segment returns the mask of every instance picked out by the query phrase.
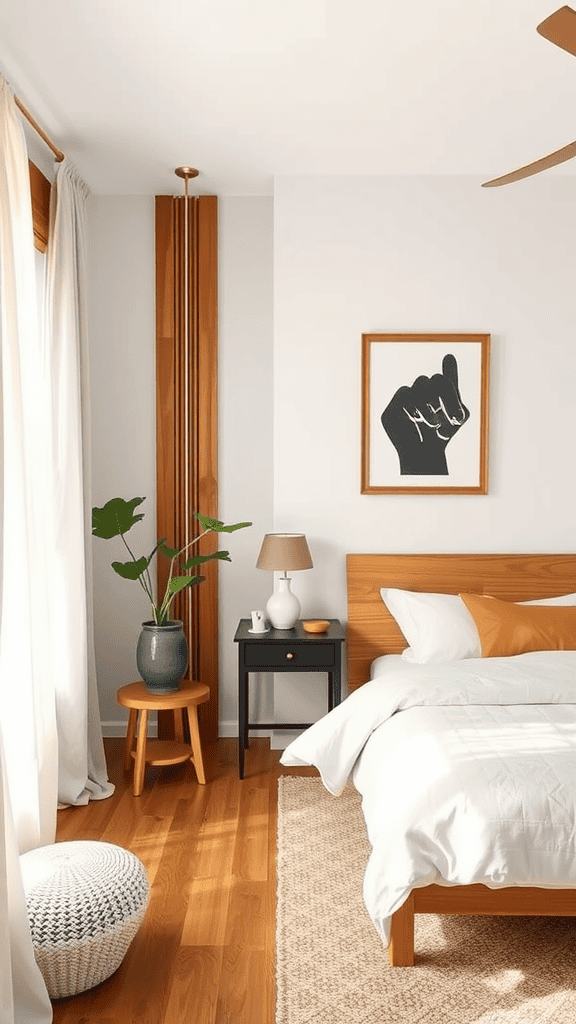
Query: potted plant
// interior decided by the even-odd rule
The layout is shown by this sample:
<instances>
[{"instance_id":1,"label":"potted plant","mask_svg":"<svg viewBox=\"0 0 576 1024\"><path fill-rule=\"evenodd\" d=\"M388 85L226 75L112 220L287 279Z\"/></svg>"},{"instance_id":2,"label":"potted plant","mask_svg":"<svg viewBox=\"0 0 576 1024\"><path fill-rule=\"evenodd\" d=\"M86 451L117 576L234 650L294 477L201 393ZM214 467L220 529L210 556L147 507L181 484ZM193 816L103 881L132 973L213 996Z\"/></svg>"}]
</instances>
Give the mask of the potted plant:
<instances>
[{"instance_id":1,"label":"potted plant","mask_svg":"<svg viewBox=\"0 0 576 1024\"><path fill-rule=\"evenodd\" d=\"M208 561L215 559L231 561L228 551L219 550L206 555L196 555L189 558L180 566L178 575L174 575L175 562L207 533L229 533L253 525L248 522L226 525L220 521L195 512L194 515L204 530L180 551L166 545L166 538L160 538L149 556L134 557L125 537L133 525L144 518L144 513L135 514L135 510L146 498L136 497L128 501L114 497L101 508L92 508L92 535L105 539L120 536L130 555L130 561L110 563L115 572L124 579L137 580L145 592L151 604L153 618L143 623L137 646L137 665L141 676L149 689L157 693L171 692L177 689L188 665L188 650L181 620L170 620L170 607L176 594L189 587L199 584L206 578L189 571ZM156 552L171 559L168 580L165 592L159 603L155 603L149 569L150 563Z\"/></svg>"}]
</instances>

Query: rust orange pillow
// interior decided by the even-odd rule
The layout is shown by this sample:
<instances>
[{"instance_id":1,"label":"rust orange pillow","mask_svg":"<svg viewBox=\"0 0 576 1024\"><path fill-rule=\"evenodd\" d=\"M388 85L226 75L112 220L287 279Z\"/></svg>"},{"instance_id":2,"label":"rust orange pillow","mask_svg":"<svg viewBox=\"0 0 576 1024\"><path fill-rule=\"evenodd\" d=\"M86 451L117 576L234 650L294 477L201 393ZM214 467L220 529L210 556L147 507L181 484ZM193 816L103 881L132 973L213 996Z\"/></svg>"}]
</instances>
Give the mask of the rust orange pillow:
<instances>
[{"instance_id":1,"label":"rust orange pillow","mask_svg":"<svg viewBox=\"0 0 576 1024\"><path fill-rule=\"evenodd\" d=\"M472 594L460 594L473 618L480 636L483 657L502 657L542 650L576 650L576 607L554 606L526 606Z\"/></svg>"}]
</instances>

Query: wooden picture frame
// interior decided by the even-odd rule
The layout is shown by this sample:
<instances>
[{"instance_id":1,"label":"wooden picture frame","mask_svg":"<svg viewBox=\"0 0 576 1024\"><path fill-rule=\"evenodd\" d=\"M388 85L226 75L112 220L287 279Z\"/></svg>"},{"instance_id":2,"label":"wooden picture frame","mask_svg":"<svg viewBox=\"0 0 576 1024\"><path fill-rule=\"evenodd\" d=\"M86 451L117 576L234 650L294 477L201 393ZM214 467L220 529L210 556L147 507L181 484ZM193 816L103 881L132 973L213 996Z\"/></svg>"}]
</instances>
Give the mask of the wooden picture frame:
<instances>
[{"instance_id":1,"label":"wooden picture frame","mask_svg":"<svg viewBox=\"0 0 576 1024\"><path fill-rule=\"evenodd\" d=\"M488 423L490 334L418 334L362 334L362 413L361 494L411 493L416 494L486 494L488 490Z\"/></svg>"}]
</instances>

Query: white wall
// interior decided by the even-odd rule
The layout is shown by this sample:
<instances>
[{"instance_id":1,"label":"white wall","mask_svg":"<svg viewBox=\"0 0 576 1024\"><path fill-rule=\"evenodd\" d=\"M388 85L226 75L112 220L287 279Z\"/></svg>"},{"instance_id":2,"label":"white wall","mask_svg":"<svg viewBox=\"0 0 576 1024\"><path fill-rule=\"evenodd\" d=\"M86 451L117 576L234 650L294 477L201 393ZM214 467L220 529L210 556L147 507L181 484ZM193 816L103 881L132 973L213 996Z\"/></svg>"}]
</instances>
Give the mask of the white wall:
<instances>
[{"instance_id":1,"label":"white wall","mask_svg":"<svg viewBox=\"0 0 576 1024\"><path fill-rule=\"evenodd\" d=\"M306 532L315 569L295 575L293 587L302 601L304 616L346 616L345 554L352 551L429 552L575 550L573 448L576 383L576 179L544 176L504 188L484 190L476 178L276 178L275 187L274 248L275 329L274 356L274 529ZM489 494L485 496L360 495L360 337L363 332L419 332L491 333L492 339ZM288 721L296 714L325 713L325 688L313 684L314 676L287 677L275 689L276 718Z\"/></svg>"},{"instance_id":2,"label":"white wall","mask_svg":"<svg viewBox=\"0 0 576 1024\"><path fill-rule=\"evenodd\" d=\"M265 603L271 583L267 575L254 568L262 536L272 523L272 199L230 197L219 200L219 251L220 518L228 521L251 520L254 527L228 537L232 561L220 566L220 733L235 735L237 712L237 650L232 640L239 618ZM155 458L154 197L91 196L88 205L89 262L89 317L91 372L93 504L101 506L112 497L146 496L144 520L135 526L127 538L136 556L150 552L156 540ZM138 584L120 579L111 568L112 560L124 560L122 541L93 539L96 660L104 735L123 735L126 715L116 702L117 687L138 677L135 660L136 644L142 621L150 618L149 604ZM253 681L253 716L261 721L271 718L271 681L262 675Z\"/></svg>"},{"instance_id":3,"label":"white wall","mask_svg":"<svg viewBox=\"0 0 576 1024\"><path fill-rule=\"evenodd\" d=\"M138 512L144 512L144 519L134 527L126 539L137 558L152 551L156 540L155 468L156 464L155 409L154 246L154 197L125 197L91 196L88 202L88 237L89 331L91 390L93 504L100 507L113 497L146 497ZM136 645L142 622L150 618L150 604L139 583L123 580L110 568L113 560L125 561L129 557L119 537L108 540L93 538L95 647L102 722L105 735L123 735L125 714L115 701L118 687L139 677L136 666Z\"/></svg>"},{"instance_id":4,"label":"white wall","mask_svg":"<svg viewBox=\"0 0 576 1024\"><path fill-rule=\"evenodd\" d=\"M268 530L300 529L308 535L315 569L294 575L293 588L302 600L304 616L346 616L345 559L346 551L573 551L572 419L576 387L575 310L572 296L576 269L576 181L548 176L499 190L482 190L478 179L447 178L361 179L278 178L273 221L270 198L220 198L220 513L223 520L251 519L255 526L230 537L231 563L222 564L220 576L220 733L234 733L237 710L236 650L232 639L238 618L265 604L273 585L271 575L254 569L262 534ZM360 495L360 337L363 332L420 331L491 332L492 338L490 480L488 496ZM93 196L89 204L94 504L103 504L112 495L146 495L146 516L137 537L144 552L155 542L154 307L154 198ZM135 644L148 605L137 585L122 581L112 572L113 543L94 539L96 646L102 715L107 733L121 732L123 720L114 698L118 686L135 676ZM317 676L279 676L275 689L274 718L312 720L326 711L326 689ZM254 718L272 717L270 685L264 676L253 681ZM272 264L274 277L274 314L272 318Z\"/></svg>"},{"instance_id":5,"label":"white wall","mask_svg":"<svg viewBox=\"0 0 576 1024\"><path fill-rule=\"evenodd\" d=\"M225 522L252 521L253 527L229 536L226 541L233 562L221 564L219 572L220 735L237 735L237 646L232 641L240 617L249 617L251 609L264 608L272 588L271 575L255 568L263 534L273 528L273 290L273 203L270 197L224 197L219 200L219 417L219 474L220 516ZM256 674L250 677L251 721L270 721L273 717L273 682L271 677Z\"/></svg>"}]
</instances>

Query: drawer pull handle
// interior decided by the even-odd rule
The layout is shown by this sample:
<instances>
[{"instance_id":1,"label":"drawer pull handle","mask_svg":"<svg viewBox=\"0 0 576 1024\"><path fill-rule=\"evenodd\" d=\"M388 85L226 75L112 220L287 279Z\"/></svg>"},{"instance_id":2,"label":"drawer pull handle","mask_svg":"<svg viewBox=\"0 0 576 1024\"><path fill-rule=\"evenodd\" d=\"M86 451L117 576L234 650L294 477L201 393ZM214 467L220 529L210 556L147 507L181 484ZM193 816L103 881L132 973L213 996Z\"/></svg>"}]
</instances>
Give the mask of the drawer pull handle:
<instances>
[{"instance_id":1,"label":"drawer pull handle","mask_svg":"<svg viewBox=\"0 0 576 1024\"><path fill-rule=\"evenodd\" d=\"M286 654L286 658L287 660L291 660L294 658L294 654L291 652L287 652Z\"/></svg>"}]
</instances>

